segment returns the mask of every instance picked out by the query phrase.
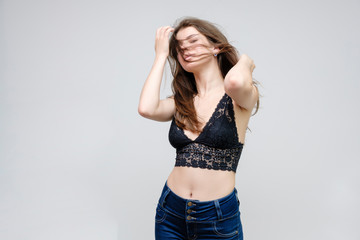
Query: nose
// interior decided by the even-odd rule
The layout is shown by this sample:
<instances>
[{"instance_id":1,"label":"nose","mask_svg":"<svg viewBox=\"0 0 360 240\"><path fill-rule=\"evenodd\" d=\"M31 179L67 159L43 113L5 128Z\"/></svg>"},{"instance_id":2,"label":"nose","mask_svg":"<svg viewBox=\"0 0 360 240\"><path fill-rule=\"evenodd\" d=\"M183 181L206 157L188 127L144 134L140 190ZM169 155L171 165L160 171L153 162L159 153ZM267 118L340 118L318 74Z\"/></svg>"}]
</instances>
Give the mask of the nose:
<instances>
[{"instance_id":1,"label":"nose","mask_svg":"<svg viewBox=\"0 0 360 240\"><path fill-rule=\"evenodd\" d=\"M190 52L186 50L187 51L182 51L181 54L184 60L185 59L186 61L187 58L192 56L191 52Z\"/></svg>"},{"instance_id":2,"label":"nose","mask_svg":"<svg viewBox=\"0 0 360 240\"><path fill-rule=\"evenodd\" d=\"M183 44L179 46L179 50L183 55L187 50L188 52L188 46L187 46Z\"/></svg>"},{"instance_id":3,"label":"nose","mask_svg":"<svg viewBox=\"0 0 360 240\"><path fill-rule=\"evenodd\" d=\"M188 44L183 44L180 46L180 50L182 54L186 55L190 55L191 53L194 49L194 45L192 44L186 43Z\"/></svg>"},{"instance_id":4,"label":"nose","mask_svg":"<svg viewBox=\"0 0 360 240\"><path fill-rule=\"evenodd\" d=\"M189 54L189 49L182 46L180 46L178 50L178 53L183 57L190 55Z\"/></svg>"}]
</instances>

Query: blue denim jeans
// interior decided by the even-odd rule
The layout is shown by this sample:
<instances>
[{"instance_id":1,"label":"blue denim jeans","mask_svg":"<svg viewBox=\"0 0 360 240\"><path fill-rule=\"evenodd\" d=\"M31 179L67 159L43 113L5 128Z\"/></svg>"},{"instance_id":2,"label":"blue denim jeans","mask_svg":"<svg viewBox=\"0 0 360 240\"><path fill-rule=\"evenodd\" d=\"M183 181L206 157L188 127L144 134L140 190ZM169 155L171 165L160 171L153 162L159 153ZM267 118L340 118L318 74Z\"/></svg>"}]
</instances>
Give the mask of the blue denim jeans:
<instances>
[{"instance_id":1,"label":"blue denim jeans","mask_svg":"<svg viewBox=\"0 0 360 240\"><path fill-rule=\"evenodd\" d=\"M240 218L240 201L239 201L236 188L227 196L211 201L202 201L190 199L185 199L175 194L168 186L166 181L157 205L155 219L155 240L182 239L192 240L219 239L238 239L243 240L242 224Z\"/></svg>"}]
</instances>

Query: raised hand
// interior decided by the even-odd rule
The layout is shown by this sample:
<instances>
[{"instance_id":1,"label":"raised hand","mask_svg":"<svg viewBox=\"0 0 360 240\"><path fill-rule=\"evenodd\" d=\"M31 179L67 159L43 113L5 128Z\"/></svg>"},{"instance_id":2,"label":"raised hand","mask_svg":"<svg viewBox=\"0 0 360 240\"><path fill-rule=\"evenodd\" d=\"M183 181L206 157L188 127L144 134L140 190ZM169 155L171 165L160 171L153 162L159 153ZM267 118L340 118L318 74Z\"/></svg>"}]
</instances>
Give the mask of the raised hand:
<instances>
[{"instance_id":1,"label":"raised hand","mask_svg":"<svg viewBox=\"0 0 360 240\"><path fill-rule=\"evenodd\" d=\"M155 48L155 52L157 56L163 56L167 57L169 54L169 34L174 31L174 28L173 28L169 26L165 26L158 28L156 32Z\"/></svg>"},{"instance_id":2,"label":"raised hand","mask_svg":"<svg viewBox=\"0 0 360 240\"><path fill-rule=\"evenodd\" d=\"M249 67L249 68L252 73L255 67L256 67L254 63L253 59L251 59L247 54L243 54L240 56L239 63L240 61L243 65L244 64Z\"/></svg>"}]
</instances>

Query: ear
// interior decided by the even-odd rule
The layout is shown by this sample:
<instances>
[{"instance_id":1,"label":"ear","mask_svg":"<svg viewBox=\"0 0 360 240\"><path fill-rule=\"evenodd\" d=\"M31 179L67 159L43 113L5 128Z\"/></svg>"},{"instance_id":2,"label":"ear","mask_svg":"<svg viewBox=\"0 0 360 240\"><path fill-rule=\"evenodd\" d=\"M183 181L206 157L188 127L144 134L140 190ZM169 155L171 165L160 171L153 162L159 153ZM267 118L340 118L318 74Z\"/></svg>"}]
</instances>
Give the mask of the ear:
<instances>
[{"instance_id":1,"label":"ear","mask_svg":"<svg viewBox=\"0 0 360 240\"><path fill-rule=\"evenodd\" d=\"M217 54L221 51L220 50L218 47L214 46L213 49L213 54Z\"/></svg>"}]
</instances>

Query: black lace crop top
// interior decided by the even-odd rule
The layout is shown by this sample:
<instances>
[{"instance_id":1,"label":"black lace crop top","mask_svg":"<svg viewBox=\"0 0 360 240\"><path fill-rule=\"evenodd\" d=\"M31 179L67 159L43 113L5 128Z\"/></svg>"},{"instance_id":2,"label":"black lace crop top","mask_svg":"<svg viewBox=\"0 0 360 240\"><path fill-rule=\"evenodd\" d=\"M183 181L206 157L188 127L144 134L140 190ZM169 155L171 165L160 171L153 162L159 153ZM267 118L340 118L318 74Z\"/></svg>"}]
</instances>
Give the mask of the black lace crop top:
<instances>
[{"instance_id":1,"label":"black lace crop top","mask_svg":"<svg viewBox=\"0 0 360 240\"><path fill-rule=\"evenodd\" d=\"M192 140L186 136L183 130L176 125L174 118L171 123L168 137L171 145L176 149L176 159L175 166L184 166L217 170L236 171L243 147L243 143L239 142L234 113L232 99L225 93L209 120L205 125L199 136L194 140Z\"/></svg>"}]
</instances>

